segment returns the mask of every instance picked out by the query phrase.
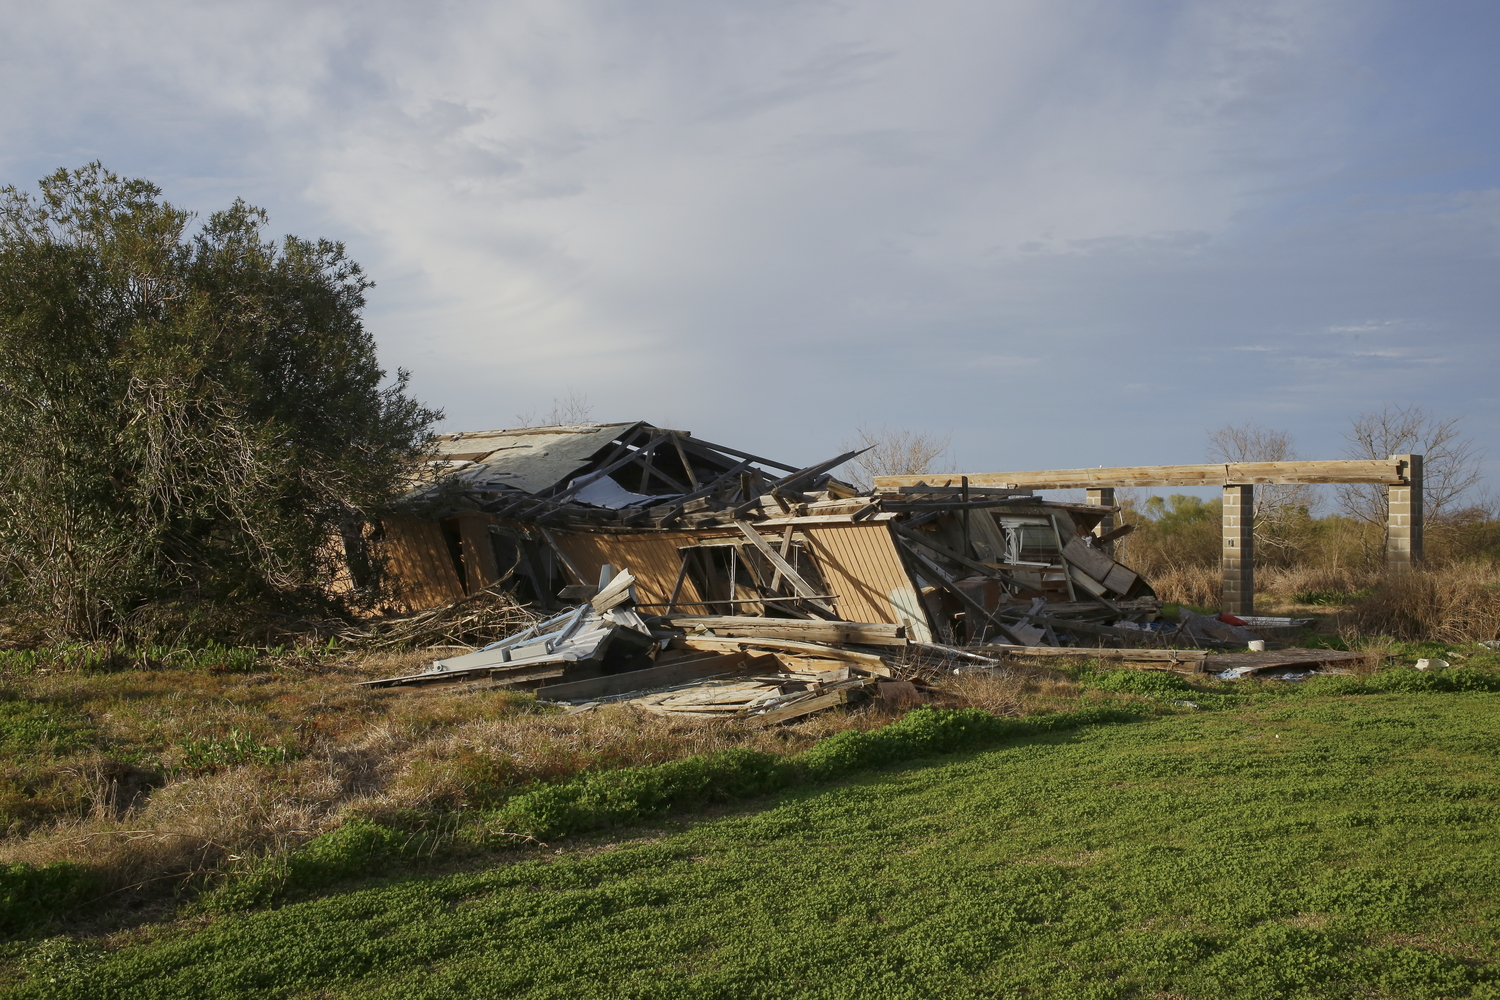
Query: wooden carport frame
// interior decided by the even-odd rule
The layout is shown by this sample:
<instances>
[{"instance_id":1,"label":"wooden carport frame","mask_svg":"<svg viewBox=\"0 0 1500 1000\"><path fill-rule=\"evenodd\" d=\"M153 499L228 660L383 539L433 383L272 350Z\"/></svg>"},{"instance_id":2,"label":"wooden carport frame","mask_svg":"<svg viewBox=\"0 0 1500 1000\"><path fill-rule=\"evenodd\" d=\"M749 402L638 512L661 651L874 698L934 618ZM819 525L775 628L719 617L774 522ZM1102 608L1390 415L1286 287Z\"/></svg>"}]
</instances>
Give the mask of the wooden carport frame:
<instances>
[{"instance_id":1,"label":"wooden carport frame","mask_svg":"<svg viewBox=\"0 0 1500 1000\"><path fill-rule=\"evenodd\" d=\"M1115 487L1221 486L1223 490L1222 607L1226 613L1253 614L1254 580L1254 542L1252 516L1255 486L1290 484L1384 484L1389 495L1385 561L1389 571L1407 571L1422 560L1423 551L1422 455L1395 455L1386 460L1295 461L1055 470L1042 471L876 477L875 486L956 485L1026 489L1086 489L1089 504L1113 507ZM1103 534L1114 526L1108 517L1098 530Z\"/></svg>"}]
</instances>

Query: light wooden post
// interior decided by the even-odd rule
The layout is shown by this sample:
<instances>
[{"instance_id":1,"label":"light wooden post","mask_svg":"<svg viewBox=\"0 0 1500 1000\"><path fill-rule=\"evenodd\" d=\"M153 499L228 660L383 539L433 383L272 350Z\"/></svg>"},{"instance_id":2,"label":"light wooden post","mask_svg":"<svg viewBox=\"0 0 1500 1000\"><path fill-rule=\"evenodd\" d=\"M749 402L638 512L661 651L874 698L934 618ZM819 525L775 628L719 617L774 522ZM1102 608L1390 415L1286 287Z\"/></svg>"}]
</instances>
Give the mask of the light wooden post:
<instances>
[{"instance_id":1,"label":"light wooden post","mask_svg":"<svg viewBox=\"0 0 1500 1000\"><path fill-rule=\"evenodd\" d=\"M1111 507L1115 506L1114 488L1110 487L1091 488L1086 491L1086 505ZM1114 529L1115 521L1113 513L1107 513L1093 533L1097 536L1106 534ZM1113 557L1114 544L1110 542L1105 544L1101 550Z\"/></svg>"},{"instance_id":2,"label":"light wooden post","mask_svg":"<svg viewBox=\"0 0 1500 1000\"><path fill-rule=\"evenodd\" d=\"M1254 590L1254 550L1253 527L1254 485L1225 485L1222 491L1222 591L1221 608L1226 613L1240 615L1253 614Z\"/></svg>"},{"instance_id":3,"label":"light wooden post","mask_svg":"<svg viewBox=\"0 0 1500 1000\"><path fill-rule=\"evenodd\" d=\"M1388 486L1388 516L1386 532L1386 565L1388 570L1396 572L1409 571L1423 560L1424 505L1423 500L1423 455L1393 455L1390 459L1400 462L1407 484Z\"/></svg>"}]
</instances>

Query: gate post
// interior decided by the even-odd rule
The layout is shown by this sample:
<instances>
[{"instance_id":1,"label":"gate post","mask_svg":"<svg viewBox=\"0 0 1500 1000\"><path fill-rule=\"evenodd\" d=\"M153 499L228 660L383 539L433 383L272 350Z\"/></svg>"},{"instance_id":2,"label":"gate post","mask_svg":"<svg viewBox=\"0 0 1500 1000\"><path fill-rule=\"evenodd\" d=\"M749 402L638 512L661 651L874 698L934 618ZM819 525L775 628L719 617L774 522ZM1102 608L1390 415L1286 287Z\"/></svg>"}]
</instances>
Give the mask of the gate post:
<instances>
[{"instance_id":1,"label":"gate post","mask_svg":"<svg viewBox=\"0 0 1500 1000\"><path fill-rule=\"evenodd\" d=\"M1236 615L1253 615L1254 591L1254 540L1253 531L1254 485L1225 485L1223 489L1222 514L1222 551L1221 555L1222 585L1221 607L1223 612Z\"/></svg>"},{"instance_id":2,"label":"gate post","mask_svg":"<svg viewBox=\"0 0 1500 1000\"><path fill-rule=\"evenodd\" d=\"M1086 490L1086 504L1092 506L1104 506L1111 507L1115 506L1114 488L1110 487L1090 488ZM1095 532L1095 536L1101 536L1113 530L1115 526L1114 513L1109 513L1104 515ZM1113 557L1113 543L1108 541L1101 550Z\"/></svg>"},{"instance_id":3,"label":"gate post","mask_svg":"<svg viewBox=\"0 0 1500 1000\"><path fill-rule=\"evenodd\" d=\"M1390 458L1402 464L1407 484L1387 486L1388 514L1386 530L1386 566L1388 571L1401 572L1410 570L1422 562L1423 556L1424 505L1423 500L1423 455L1394 455Z\"/></svg>"}]
</instances>

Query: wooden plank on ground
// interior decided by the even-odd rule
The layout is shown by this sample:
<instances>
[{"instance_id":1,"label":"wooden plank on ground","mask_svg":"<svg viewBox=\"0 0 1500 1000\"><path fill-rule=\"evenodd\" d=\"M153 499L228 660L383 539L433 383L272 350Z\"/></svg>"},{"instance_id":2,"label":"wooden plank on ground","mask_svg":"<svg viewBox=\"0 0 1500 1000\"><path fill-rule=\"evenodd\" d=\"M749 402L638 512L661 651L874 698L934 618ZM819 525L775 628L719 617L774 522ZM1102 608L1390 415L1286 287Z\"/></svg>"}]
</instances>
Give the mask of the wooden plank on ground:
<instances>
[{"instance_id":1,"label":"wooden plank on ground","mask_svg":"<svg viewBox=\"0 0 1500 1000\"><path fill-rule=\"evenodd\" d=\"M850 692L846 689L799 700L790 704L755 717L756 724L765 726L774 725L796 719L847 703Z\"/></svg>"},{"instance_id":2,"label":"wooden plank on ground","mask_svg":"<svg viewBox=\"0 0 1500 1000\"><path fill-rule=\"evenodd\" d=\"M805 654L811 656L840 660L855 664L866 671L884 676L893 676L893 671L879 655L808 642L777 639L700 636L689 636L681 640L686 647L710 650L733 651L752 648Z\"/></svg>"},{"instance_id":3,"label":"wooden plank on ground","mask_svg":"<svg viewBox=\"0 0 1500 1000\"><path fill-rule=\"evenodd\" d=\"M768 656L752 656L740 650L718 656L700 658L633 671L542 687L536 692L539 698L557 701L594 699L627 692L674 685L720 674L764 669L775 658Z\"/></svg>"},{"instance_id":4,"label":"wooden plank on ground","mask_svg":"<svg viewBox=\"0 0 1500 1000\"><path fill-rule=\"evenodd\" d=\"M1360 652L1322 649L1291 648L1291 649L1215 654L1204 659L1204 668L1209 672L1216 673L1240 667L1250 667L1253 674L1269 670L1296 667L1312 667L1340 663L1353 663L1364 659L1368 655Z\"/></svg>"},{"instance_id":5,"label":"wooden plank on ground","mask_svg":"<svg viewBox=\"0 0 1500 1000\"><path fill-rule=\"evenodd\" d=\"M1152 649L1070 648L1048 647L1033 647L1003 644L988 644L980 648L986 651L993 650L1019 656L1065 657L1070 656L1138 661L1178 661L1186 663L1201 663L1207 655L1203 650Z\"/></svg>"},{"instance_id":6,"label":"wooden plank on ground","mask_svg":"<svg viewBox=\"0 0 1500 1000\"><path fill-rule=\"evenodd\" d=\"M904 626L891 624L814 620L783 619L743 616L695 616L673 615L664 616L671 626L690 631L701 626L719 635L776 638L804 641L902 647L908 644Z\"/></svg>"}]
</instances>

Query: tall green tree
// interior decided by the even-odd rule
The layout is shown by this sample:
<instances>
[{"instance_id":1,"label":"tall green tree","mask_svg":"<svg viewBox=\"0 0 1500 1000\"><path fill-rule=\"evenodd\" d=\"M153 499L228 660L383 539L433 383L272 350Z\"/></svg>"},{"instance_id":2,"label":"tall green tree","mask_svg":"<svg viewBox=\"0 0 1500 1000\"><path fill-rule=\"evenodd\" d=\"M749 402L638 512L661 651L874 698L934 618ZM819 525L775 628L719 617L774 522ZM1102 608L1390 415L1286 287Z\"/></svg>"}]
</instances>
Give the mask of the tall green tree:
<instances>
[{"instance_id":1,"label":"tall green tree","mask_svg":"<svg viewBox=\"0 0 1500 1000\"><path fill-rule=\"evenodd\" d=\"M9 186L0 191L0 597L11 625L62 637L101 637L169 628L216 628L266 612L326 600L348 542L356 575L361 574L360 527L396 504L440 414L409 397L406 371L388 380L360 316L370 284L336 241L266 238L266 213L238 201L193 231L194 216L167 203L155 184L116 177L97 163L44 178L36 195Z\"/></svg>"}]
</instances>

